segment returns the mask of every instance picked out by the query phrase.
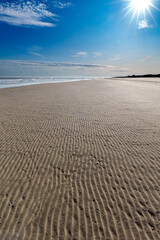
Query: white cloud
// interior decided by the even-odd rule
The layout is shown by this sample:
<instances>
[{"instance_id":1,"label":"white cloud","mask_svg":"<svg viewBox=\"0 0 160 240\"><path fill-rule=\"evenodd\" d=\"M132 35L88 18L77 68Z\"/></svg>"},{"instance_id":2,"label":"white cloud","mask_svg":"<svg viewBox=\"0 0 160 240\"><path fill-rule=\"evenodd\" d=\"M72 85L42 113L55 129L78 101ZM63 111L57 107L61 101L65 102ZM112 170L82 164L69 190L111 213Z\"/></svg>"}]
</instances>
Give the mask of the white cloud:
<instances>
[{"instance_id":1,"label":"white cloud","mask_svg":"<svg viewBox=\"0 0 160 240\"><path fill-rule=\"evenodd\" d=\"M36 52L30 51L29 52L30 54L40 57L42 57L42 54Z\"/></svg>"},{"instance_id":2,"label":"white cloud","mask_svg":"<svg viewBox=\"0 0 160 240\"><path fill-rule=\"evenodd\" d=\"M144 19L144 20L139 21L138 24L138 29L151 28L154 26L148 24L148 21Z\"/></svg>"},{"instance_id":3,"label":"white cloud","mask_svg":"<svg viewBox=\"0 0 160 240\"><path fill-rule=\"evenodd\" d=\"M93 54L94 58L96 58L102 56L102 53L100 52L94 52Z\"/></svg>"},{"instance_id":4,"label":"white cloud","mask_svg":"<svg viewBox=\"0 0 160 240\"><path fill-rule=\"evenodd\" d=\"M28 26L47 27L54 27L55 25L54 23L46 21L46 19L50 18L50 19L54 20L57 16L53 13L47 10L47 9L46 5L41 3L37 3L34 1L31 2L29 1L21 3L1 3L0 6L0 20L1 22L5 22L11 25L22 26Z\"/></svg>"},{"instance_id":5,"label":"white cloud","mask_svg":"<svg viewBox=\"0 0 160 240\"><path fill-rule=\"evenodd\" d=\"M112 61L118 61L122 59L123 58L119 55L114 56L111 60Z\"/></svg>"},{"instance_id":6,"label":"white cloud","mask_svg":"<svg viewBox=\"0 0 160 240\"><path fill-rule=\"evenodd\" d=\"M55 1L54 3L54 7L59 8L61 9L70 7L72 4L71 2L66 2L66 3L59 1Z\"/></svg>"},{"instance_id":7,"label":"white cloud","mask_svg":"<svg viewBox=\"0 0 160 240\"><path fill-rule=\"evenodd\" d=\"M89 54L86 52L78 52L74 55L77 57L85 57Z\"/></svg>"}]
</instances>

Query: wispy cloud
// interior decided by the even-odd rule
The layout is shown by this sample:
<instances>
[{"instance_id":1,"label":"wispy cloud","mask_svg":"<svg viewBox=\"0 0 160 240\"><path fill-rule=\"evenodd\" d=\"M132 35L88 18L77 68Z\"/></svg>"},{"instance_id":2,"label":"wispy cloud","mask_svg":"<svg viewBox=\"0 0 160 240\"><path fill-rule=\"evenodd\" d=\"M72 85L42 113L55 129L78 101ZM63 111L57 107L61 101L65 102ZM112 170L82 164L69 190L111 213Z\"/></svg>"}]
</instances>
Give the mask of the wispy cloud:
<instances>
[{"instance_id":1,"label":"wispy cloud","mask_svg":"<svg viewBox=\"0 0 160 240\"><path fill-rule=\"evenodd\" d=\"M121 60L123 58L119 55L116 55L110 60L115 62Z\"/></svg>"},{"instance_id":2,"label":"wispy cloud","mask_svg":"<svg viewBox=\"0 0 160 240\"><path fill-rule=\"evenodd\" d=\"M29 51L30 54L40 57L44 56L43 55L39 53L31 51Z\"/></svg>"},{"instance_id":3,"label":"wispy cloud","mask_svg":"<svg viewBox=\"0 0 160 240\"><path fill-rule=\"evenodd\" d=\"M0 20L1 22L5 22L11 25L21 26L25 26L48 27L52 27L57 26L53 22L56 19L57 15L47 10L47 8L46 4L42 3L36 3L36 1L29 2L31 1L23 2L21 0L21 3L16 2L14 3L8 3L10 2L0 4ZM51 18L52 22L45 21Z\"/></svg>"},{"instance_id":4,"label":"wispy cloud","mask_svg":"<svg viewBox=\"0 0 160 240\"><path fill-rule=\"evenodd\" d=\"M43 57L42 53L41 55L40 52L43 48L39 46L33 46L30 48L28 48L28 53L34 55L34 56Z\"/></svg>"},{"instance_id":5,"label":"wispy cloud","mask_svg":"<svg viewBox=\"0 0 160 240\"><path fill-rule=\"evenodd\" d=\"M33 45L32 47L28 48L28 51L33 51L37 52L38 50L38 52L42 50L43 48L41 46Z\"/></svg>"},{"instance_id":6,"label":"wispy cloud","mask_svg":"<svg viewBox=\"0 0 160 240\"><path fill-rule=\"evenodd\" d=\"M78 57L85 57L89 54L86 52L85 52L81 51L83 52L78 52L73 56Z\"/></svg>"},{"instance_id":7,"label":"wispy cloud","mask_svg":"<svg viewBox=\"0 0 160 240\"><path fill-rule=\"evenodd\" d=\"M33 69L40 68L41 70L46 68L47 67L54 69L57 68L62 69L60 68L65 68L82 69L89 69L93 70L94 69L106 72L106 73L111 72L128 72L128 69L111 65L107 65L91 64L76 63L64 62L54 62L36 61L29 61L11 60L0 60L0 65L3 69L3 66L12 67L10 66L15 67L31 68Z\"/></svg>"},{"instance_id":8,"label":"wispy cloud","mask_svg":"<svg viewBox=\"0 0 160 240\"><path fill-rule=\"evenodd\" d=\"M95 58L102 56L102 53L100 52L94 52L93 55L94 59Z\"/></svg>"},{"instance_id":9,"label":"wispy cloud","mask_svg":"<svg viewBox=\"0 0 160 240\"><path fill-rule=\"evenodd\" d=\"M153 55L149 55L143 58L138 60L139 62L143 62L156 61L160 59L159 57L151 56Z\"/></svg>"},{"instance_id":10,"label":"wispy cloud","mask_svg":"<svg viewBox=\"0 0 160 240\"><path fill-rule=\"evenodd\" d=\"M151 28L154 26L150 25L149 25L148 21L144 19L138 22L138 29Z\"/></svg>"},{"instance_id":11,"label":"wispy cloud","mask_svg":"<svg viewBox=\"0 0 160 240\"><path fill-rule=\"evenodd\" d=\"M62 9L70 7L72 4L71 2L67 2L55 1L54 3L54 7Z\"/></svg>"}]
</instances>

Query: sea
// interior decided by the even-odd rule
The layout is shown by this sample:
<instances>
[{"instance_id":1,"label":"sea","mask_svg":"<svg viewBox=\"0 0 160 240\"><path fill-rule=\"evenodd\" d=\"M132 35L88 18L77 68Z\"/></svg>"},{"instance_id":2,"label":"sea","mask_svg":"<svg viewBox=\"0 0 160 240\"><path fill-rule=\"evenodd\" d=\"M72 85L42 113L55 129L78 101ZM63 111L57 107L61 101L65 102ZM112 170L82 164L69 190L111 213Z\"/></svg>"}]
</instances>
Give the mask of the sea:
<instances>
[{"instance_id":1,"label":"sea","mask_svg":"<svg viewBox=\"0 0 160 240\"><path fill-rule=\"evenodd\" d=\"M62 78L58 77L0 77L0 89L6 88L10 88L17 87L33 85L40 84L52 83L69 82L73 82L78 81L89 80L97 78L98 77L66 77L68 78L60 77Z\"/></svg>"}]
</instances>

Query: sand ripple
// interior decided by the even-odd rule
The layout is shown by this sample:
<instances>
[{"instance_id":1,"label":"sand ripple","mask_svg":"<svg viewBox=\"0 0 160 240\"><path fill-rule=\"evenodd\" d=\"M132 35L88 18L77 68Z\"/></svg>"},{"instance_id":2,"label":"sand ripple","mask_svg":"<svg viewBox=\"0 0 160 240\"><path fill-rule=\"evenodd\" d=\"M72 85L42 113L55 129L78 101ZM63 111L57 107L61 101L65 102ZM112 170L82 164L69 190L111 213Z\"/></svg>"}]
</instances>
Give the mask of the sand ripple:
<instances>
[{"instance_id":1,"label":"sand ripple","mask_svg":"<svg viewBox=\"0 0 160 240\"><path fill-rule=\"evenodd\" d=\"M82 240L86 239L101 240L156 240L160 239L160 127L159 123L160 115L160 86L153 83L146 83L106 80L95 80L83 82L55 84L0 90L0 232L0 240L48 240L55 239L70 240Z\"/></svg>"}]
</instances>

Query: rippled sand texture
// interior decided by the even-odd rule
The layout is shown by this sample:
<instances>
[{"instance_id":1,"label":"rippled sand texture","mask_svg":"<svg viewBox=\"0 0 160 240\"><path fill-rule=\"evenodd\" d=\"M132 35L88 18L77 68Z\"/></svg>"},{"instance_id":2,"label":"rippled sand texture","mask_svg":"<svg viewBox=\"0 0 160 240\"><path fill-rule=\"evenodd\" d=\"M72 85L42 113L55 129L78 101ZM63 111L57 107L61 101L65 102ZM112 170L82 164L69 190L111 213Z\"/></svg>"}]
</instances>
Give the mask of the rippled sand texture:
<instances>
[{"instance_id":1,"label":"rippled sand texture","mask_svg":"<svg viewBox=\"0 0 160 240\"><path fill-rule=\"evenodd\" d=\"M130 240L156 240L160 239L160 84L152 83L126 81L120 80L98 80L42 85L0 90L0 232L0 240L50 240L55 239L72 240Z\"/></svg>"}]
</instances>

